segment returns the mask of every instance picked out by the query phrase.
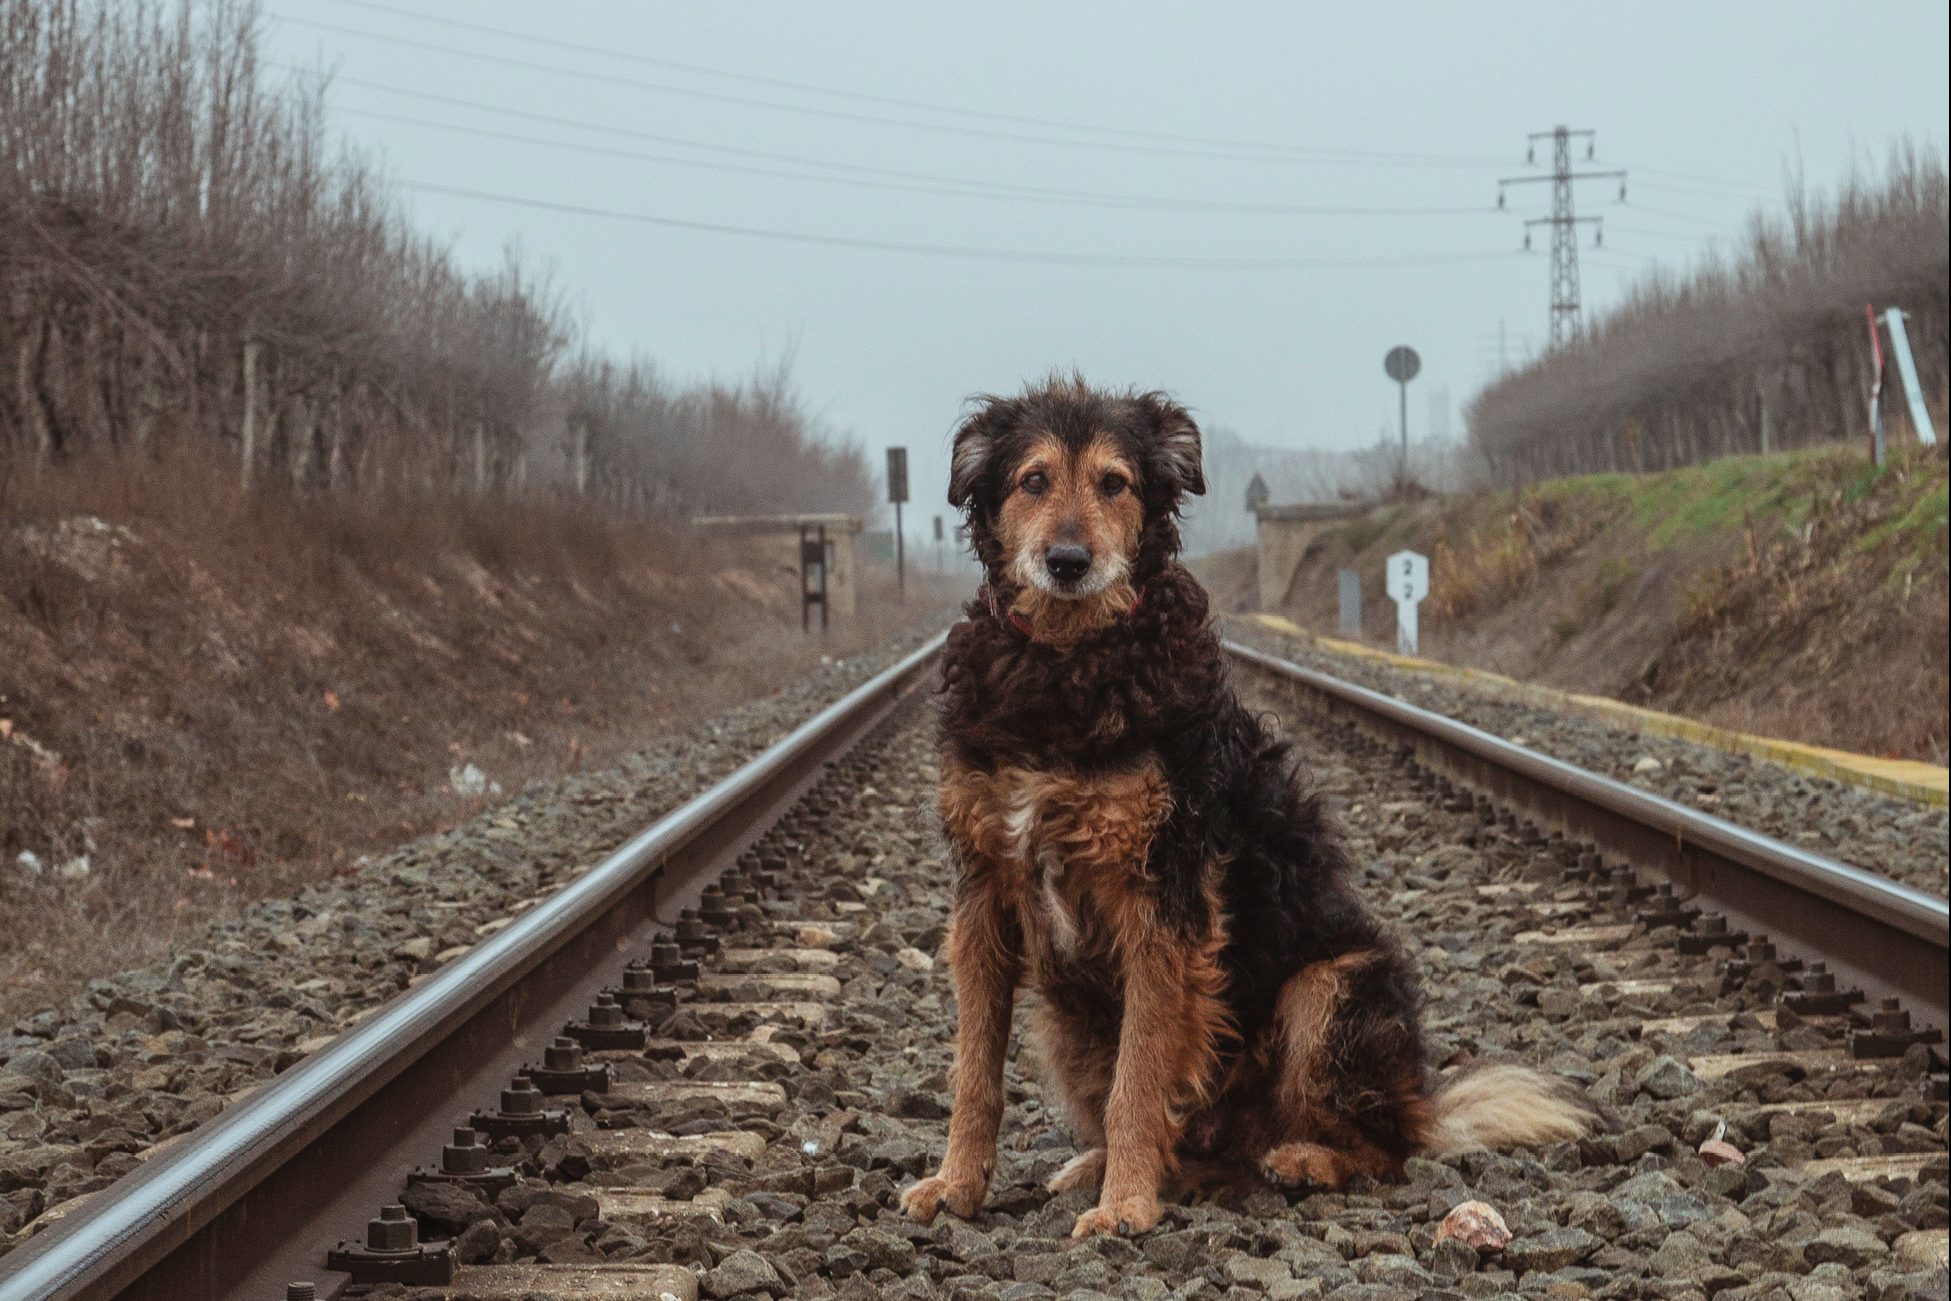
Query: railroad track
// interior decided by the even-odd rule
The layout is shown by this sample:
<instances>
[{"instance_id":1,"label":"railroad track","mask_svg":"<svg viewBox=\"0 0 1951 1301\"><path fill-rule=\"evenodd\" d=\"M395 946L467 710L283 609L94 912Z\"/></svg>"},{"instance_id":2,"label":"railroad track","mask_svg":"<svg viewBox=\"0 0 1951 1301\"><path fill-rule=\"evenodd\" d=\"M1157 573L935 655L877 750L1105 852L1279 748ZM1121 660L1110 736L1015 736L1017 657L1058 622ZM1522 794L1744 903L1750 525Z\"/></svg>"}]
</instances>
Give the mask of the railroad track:
<instances>
[{"instance_id":1,"label":"railroad track","mask_svg":"<svg viewBox=\"0 0 1951 1301\"><path fill-rule=\"evenodd\" d=\"M0 1259L0 1301L48 1297L280 1297L291 1279L430 1285L467 1298L818 1295L1168 1295L1192 1282L1300 1297L1361 1285L1383 1296L1549 1275L1575 1292L1638 1276L1688 1275L1707 1294L1812 1272L1865 1290L1941 1246L1946 1219L1943 1082L1946 905L1237 645L1243 685L1282 714L1342 810L1367 893L1420 954L1439 1056L1520 1055L1580 1077L1616 1116L1611 1133L1538 1153L1413 1163L1408 1186L1309 1198L1296 1212L1276 1193L1178 1206L1147 1240L1065 1243L1079 1194L1049 1199L1036 1184L1070 1155L1064 1130L1014 1064L1002 1171L983 1219L922 1229L895 1214L895 1192L940 1153L952 1008L934 958L946 917L948 869L933 817L934 760L924 692L937 640L903 661L321 1050ZM1431 1242L1435 1220L1467 1194L1498 1204L1518 1238L1482 1264ZM1710 1168L1694 1149L1716 1133L1753 1159Z\"/></svg>"}]
</instances>

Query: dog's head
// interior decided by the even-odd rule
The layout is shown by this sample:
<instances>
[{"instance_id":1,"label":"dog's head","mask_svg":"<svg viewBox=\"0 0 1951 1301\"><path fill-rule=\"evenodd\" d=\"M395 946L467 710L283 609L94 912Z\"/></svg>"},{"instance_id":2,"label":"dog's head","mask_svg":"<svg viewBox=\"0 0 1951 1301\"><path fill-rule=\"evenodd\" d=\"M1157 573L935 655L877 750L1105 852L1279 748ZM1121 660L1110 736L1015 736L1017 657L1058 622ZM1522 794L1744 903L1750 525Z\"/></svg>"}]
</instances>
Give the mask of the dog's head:
<instances>
[{"instance_id":1,"label":"dog's head","mask_svg":"<svg viewBox=\"0 0 1951 1301\"><path fill-rule=\"evenodd\" d=\"M1053 377L1013 397L984 397L955 433L948 501L965 512L977 554L992 584L1009 593L1019 611L1060 613L1069 624L1092 624L1099 612L1117 615L1132 607L1138 587L1178 550L1177 514L1183 495L1204 493L1200 432L1185 409L1159 392L1104 392L1074 377Z\"/></svg>"}]
</instances>

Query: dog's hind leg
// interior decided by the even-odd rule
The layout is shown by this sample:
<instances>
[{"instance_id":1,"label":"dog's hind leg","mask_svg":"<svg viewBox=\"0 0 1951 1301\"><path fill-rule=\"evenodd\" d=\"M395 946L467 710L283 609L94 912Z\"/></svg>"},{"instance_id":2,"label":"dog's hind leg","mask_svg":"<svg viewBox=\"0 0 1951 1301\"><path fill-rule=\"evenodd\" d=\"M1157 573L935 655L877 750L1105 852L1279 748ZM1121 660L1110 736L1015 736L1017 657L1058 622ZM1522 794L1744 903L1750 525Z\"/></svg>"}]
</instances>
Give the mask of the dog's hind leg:
<instances>
[{"instance_id":1,"label":"dog's hind leg","mask_svg":"<svg viewBox=\"0 0 1951 1301\"><path fill-rule=\"evenodd\" d=\"M1404 1158L1423 1143L1432 1116L1421 1085L1421 1051L1414 1004L1401 996L1405 963L1391 951L1364 949L1312 964L1289 978L1275 1008L1278 1045L1271 1131L1278 1137L1259 1158L1260 1174L1276 1187L1338 1189L1358 1174L1385 1179L1399 1175Z\"/></svg>"},{"instance_id":2,"label":"dog's hind leg","mask_svg":"<svg viewBox=\"0 0 1951 1301\"><path fill-rule=\"evenodd\" d=\"M1285 1190L1319 1189L1336 1190L1358 1174L1380 1179L1392 1174L1396 1165L1380 1150L1357 1138L1339 1145L1299 1141L1282 1144L1262 1155L1259 1170L1268 1183Z\"/></svg>"},{"instance_id":3,"label":"dog's hind leg","mask_svg":"<svg viewBox=\"0 0 1951 1301\"><path fill-rule=\"evenodd\" d=\"M995 1168L996 1141L1004 1104L1004 1067L1014 994L1020 971L1020 944L1012 914L1001 895L981 879L966 877L958 885L947 947L957 992L958 1017L948 1149L938 1173L911 1186L902 1196L902 1208L911 1216L927 1224L944 1208L961 1217L973 1216L982 1204Z\"/></svg>"}]
</instances>

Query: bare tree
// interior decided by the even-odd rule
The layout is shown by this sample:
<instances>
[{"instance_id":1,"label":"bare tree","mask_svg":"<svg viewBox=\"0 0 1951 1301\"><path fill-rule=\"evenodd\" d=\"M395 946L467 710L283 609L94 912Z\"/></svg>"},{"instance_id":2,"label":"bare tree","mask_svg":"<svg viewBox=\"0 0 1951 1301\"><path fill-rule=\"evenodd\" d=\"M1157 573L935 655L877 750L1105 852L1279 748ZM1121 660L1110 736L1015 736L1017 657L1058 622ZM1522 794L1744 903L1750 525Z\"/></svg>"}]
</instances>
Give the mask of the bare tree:
<instances>
[{"instance_id":1,"label":"bare tree","mask_svg":"<svg viewBox=\"0 0 1951 1301\"><path fill-rule=\"evenodd\" d=\"M726 501L840 504L866 500L866 464L856 450L830 442L798 406L783 369L745 384L668 392L645 364L616 367L580 346L557 287L511 254L492 274L468 274L443 247L418 236L369 162L329 144L322 76L272 85L262 67L257 0L0 0L0 433L0 464L46 467L85 452L143 452L165 437L215 440L233 448L246 486L281 480L301 491L348 491L370 482L435 491L500 494L537 484L599 493L622 508L668 510ZM758 471L734 489L722 482L727 447ZM553 473L562 448L574 444L574 473Z\"/></svg>"},{"instance_id":2,"label":"bare tree","mask_svg":"<svg viewBox=\"0 0 1951 1301\"><path fill-rule=\"evenodd\" d=\"M1473 398L1468 411L1471 444L1488 479L1505 483L1596 471L1652 471L1731 454L1783 449L1860 436L1866 429L1871 360L1864 306L1901 307L1911 315L1910 337L1925 390L1941 408L1947 384L1947 277L1951 269L1946 170L1935 152L1904 144L1895 149L1881 178L1853 175L1826 201L1791 176L1784 214L1752 217L1740 248L1708 259L1686 276L1659 269L1639 281L1624 303L1597 320L1580 338L1499 379Z\"/></svg>"}]
</instances>

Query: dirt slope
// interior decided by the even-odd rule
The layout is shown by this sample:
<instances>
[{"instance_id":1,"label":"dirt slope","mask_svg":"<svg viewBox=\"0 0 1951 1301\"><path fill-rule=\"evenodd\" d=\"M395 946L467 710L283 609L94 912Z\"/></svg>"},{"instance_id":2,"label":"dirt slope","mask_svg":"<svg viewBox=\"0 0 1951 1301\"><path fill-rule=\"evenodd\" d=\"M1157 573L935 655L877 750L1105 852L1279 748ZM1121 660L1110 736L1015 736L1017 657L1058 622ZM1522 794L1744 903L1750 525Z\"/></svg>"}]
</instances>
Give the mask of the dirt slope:
<instances>
[{"instance_id":1,"label":"dirt slope","mask_svg":"<svg viewBox=\"0 0 1951 1301\"><path fill-rule=\"evenodd\" d=\"M1393 645L1394 611L1379 580L1386 555L1408 546L1432 557L1431 594L1420 611L1424 655L1678 712L1740 729L1861 751L1946 762L1947 675L1947 479L1944 452L1911 454L1879 474L1855 448L1733 459L1651 476L1601 475L1546 482L1533 487L1384 506L1323 537L1300 563L1281 613L1316 631L1335 631L1337 570L1352 568L1363 576L1365 641ZM1225 609L1252 609L1256 587L1250 557L1229 553L1201 561Z\"/></svg>"},{"instance_id":2,"label":"dirt slope","mask_svg":"<svg viewBox=\"0 0 1951 1301\"><path fill-rule=\"evenodd\" d=\"M444 826L525 785L605 760L872 643L947 606L949 594L911 590L905 611L891 602L891 577L866 572L861 615L822 642L799 633L796 578L771 573L743 551L677 530L544 501L297 501L274 494L243 500L226 468L132 475L110 465L0 486L0 928L63 938L47 944L0 945L0 1005L17 1004L36 988L141 962L186 928L247 901L354 868L361 856Z\"/></svg>"}]
</instances>

